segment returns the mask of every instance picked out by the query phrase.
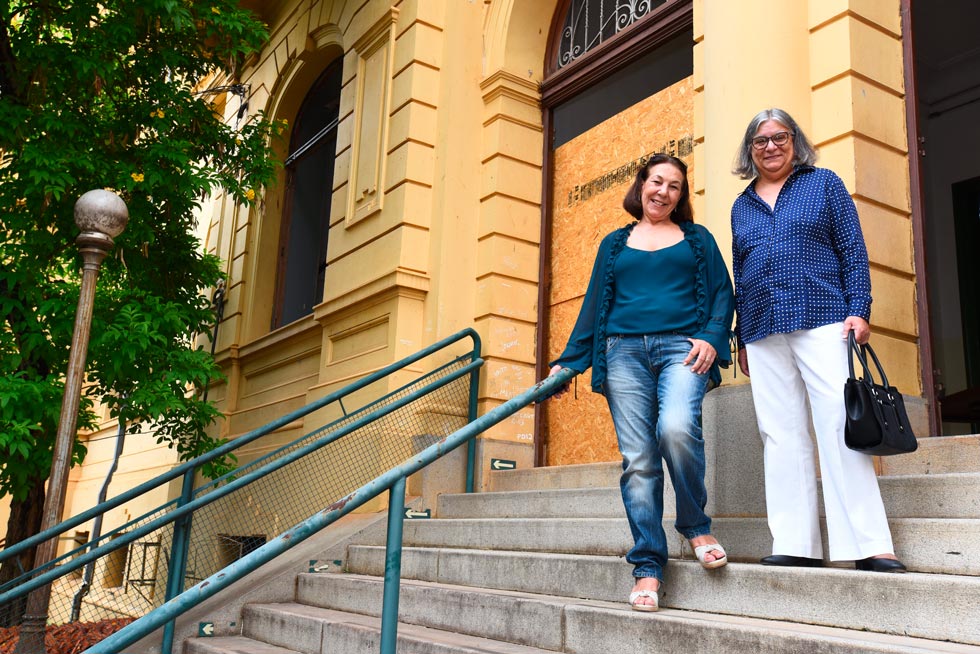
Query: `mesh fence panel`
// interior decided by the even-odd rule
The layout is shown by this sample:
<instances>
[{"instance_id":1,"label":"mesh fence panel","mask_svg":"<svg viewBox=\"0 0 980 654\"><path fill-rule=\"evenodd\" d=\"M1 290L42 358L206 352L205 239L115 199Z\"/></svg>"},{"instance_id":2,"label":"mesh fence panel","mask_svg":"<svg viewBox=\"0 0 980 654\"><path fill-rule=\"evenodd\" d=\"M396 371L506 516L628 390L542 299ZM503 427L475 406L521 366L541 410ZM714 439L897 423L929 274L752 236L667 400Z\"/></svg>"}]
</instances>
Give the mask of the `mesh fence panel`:
<instances>
[{"instance_id":1,"label":"mesh fence panel","mask_svg":"<svg viewBox=\"0 0 980 654\"><path fill-rule=\"evenodd\" d=\"M272 467L276 469L194 511L191 521L184 588L208 577L272 539L466 425L468 418L470 375L464 375L408 402L403 406L392 408L427 386L459 374L470 360L463 356L346 415L341 402L324 407L326 425L282 447L263 446L261 438L250 446L248 457L239 451L240 466L234 473L215 482L202 482L192 499L221 495L221 489L244 475ZM61 577L53 583L49 612L49 624L141 616L164 602L174 535L172 521L101 557L94 564ZM133 506L122 505L105 515L105 526L99 544L129 534L176 508L172 498L180 496L180 479L158 489L161 508L132 521L130 516ZM0 627L19 623L24 608L22 599L0 604ZM97 543L86 543L57 559L61 566L75 559ZM88 541L88 533L81 528L73 534L62 534L62 540ZM27 579L23 578L0 587L2 593ZM311 450L291 461L284 462L306 447ZM80 593L86 578L90 581L87 592ZM387 413L360 424L381 411ZM273 433L264 438L275 440Z\"/></svg>"}]
</instances>

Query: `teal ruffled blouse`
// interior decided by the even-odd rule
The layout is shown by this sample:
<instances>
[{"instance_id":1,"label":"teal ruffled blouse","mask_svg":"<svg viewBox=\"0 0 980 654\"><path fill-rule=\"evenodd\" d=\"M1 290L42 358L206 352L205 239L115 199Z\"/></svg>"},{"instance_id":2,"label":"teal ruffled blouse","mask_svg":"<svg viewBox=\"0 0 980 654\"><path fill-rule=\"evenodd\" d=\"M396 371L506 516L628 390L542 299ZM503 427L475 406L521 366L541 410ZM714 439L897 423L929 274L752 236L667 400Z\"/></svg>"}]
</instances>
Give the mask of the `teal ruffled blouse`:
<instances>
[{"instance_id":1,"label":"teal ruffled blouse","mask_svg":"<svg viewBox=\"0 0 980 654\"><path fill-rule=\"evenodd\" d=\"M607 321L615 292L614 265L636 223L634 222L606 235L600 244L587 290L576 322L565 349L559 358L549 364L571 369L580 374L592 367L592 391L603 394L606 374L605 344ZM729 273L714 238L705 227L691 222L679 224L684 233L684 240L691 248L695 258L697 271L693 281L697 306L692 308L696 315L697 331L689 336L709 342L717 352L717 359L709 371L710 389L721 382L720 367L729 367L733 361L729 345L735 304L733 289Z\"/></svg>"}]
</instances>

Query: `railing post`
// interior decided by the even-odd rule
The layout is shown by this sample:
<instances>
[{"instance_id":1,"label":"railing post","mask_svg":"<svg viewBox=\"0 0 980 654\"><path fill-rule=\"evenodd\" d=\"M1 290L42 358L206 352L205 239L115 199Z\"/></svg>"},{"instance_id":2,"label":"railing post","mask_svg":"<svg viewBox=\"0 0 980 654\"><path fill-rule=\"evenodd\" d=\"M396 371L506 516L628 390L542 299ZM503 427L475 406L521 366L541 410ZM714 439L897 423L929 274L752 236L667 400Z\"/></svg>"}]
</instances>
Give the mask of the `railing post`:
<instances>
[{"instance_id":1,"label":"railing post","mask_svg":"<svg viewBox=\"0 0 980 654\"><path fill-rule=\"evenodd\" d=\"M403 475L392 484L389 494L389 500L383 599L381 623L380 654L396 654L401 563L406 479Z\"/></svg>"},{"instance_id":2,"label":"railing post","mask_svg":"<svg viewBox=\"0 0 980 654\"><path fill-rule=\"evenodd\" d=\"M466 482L465 489L468 494L474 492L475 478L476 443L479 436L477 436L467 442L467 455ZM478 409L479 381L479 367L470 374L470 381L468 415L467 422L470 423L476 420ZM480 341L475 339L473 357L474 361L480 357Z\"/></svg>"},{"instance_id":3,"label":"railing post","mask_svg":"<svg viewBox=\"0 0 980 654\"><path fill-rule=\"evenodd\" d=\"M169 601L183 592L184 580L186 573L192 514L188 514L177 519L174 524L174 532L168 569L168 576L166 588L165 602ZM195 469L190 469L184 475L181 496L178 504L178 508L188 503L192 500ZM171 620L164 625L162 638L161 649L161 654L171 654L173 645L176 620Z\"/></svg>"}]
</instances>

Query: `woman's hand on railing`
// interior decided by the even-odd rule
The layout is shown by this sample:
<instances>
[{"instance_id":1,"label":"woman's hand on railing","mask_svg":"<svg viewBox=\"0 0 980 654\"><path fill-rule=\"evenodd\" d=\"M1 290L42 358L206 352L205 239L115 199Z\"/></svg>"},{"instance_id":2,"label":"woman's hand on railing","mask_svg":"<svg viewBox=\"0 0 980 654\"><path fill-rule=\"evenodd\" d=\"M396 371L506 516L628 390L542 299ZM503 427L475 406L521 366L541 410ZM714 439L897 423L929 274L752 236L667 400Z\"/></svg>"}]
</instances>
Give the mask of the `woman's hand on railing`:
<instances>
[{"instance_id":1,"label":"woman's hand on railing","mask_svg":"<svg viewBox=\"0 0 980 654\"><path fill-rule=\"evenodd\" d=\"M569 381L560 387L546 399L554 398L558 398L567 393L571 382ZM564 369L561 365L555 364L551 369L549 373L549 377L553 376Z\"/></svg>"}]
</instances>

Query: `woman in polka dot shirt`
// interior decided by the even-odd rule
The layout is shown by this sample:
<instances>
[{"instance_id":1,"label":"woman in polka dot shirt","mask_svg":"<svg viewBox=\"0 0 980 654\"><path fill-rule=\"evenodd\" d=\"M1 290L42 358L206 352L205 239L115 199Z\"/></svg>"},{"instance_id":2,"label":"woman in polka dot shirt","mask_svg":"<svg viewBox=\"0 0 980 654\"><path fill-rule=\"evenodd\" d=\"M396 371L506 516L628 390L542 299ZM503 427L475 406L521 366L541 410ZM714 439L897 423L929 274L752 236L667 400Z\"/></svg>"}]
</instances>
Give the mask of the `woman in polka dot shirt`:
<instances>
[{"instance_id":1,"label":"woman in polka dot shirt","mask_svg":"<svg viewBox=\"0 0 980 654\"><path fill-rule=\"evenodd\" d=\"M737 313L738 364L748 377L751 363L753 401L764 446L767 510L774 552L760 561L767 565L818 566L823 564L813 445L808 430L807 397L810 403L818 448L828 533L830 560L854 560L857 569L884 572L905 572L905 566L896 559L871 457L849 450L844 444L845 411L842 391L848 374L847 332L853 330L859 344L868 341L871 295L868 257L855 206L841 179L830 170L813 167L817 153L795 120L782 109L765 109L749 122L736 157L734 173L751 181L732 206L733 266Z\"/></svg>"}]
</instances>

